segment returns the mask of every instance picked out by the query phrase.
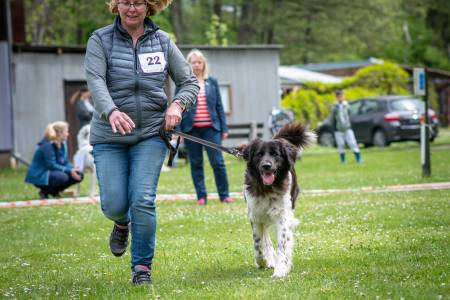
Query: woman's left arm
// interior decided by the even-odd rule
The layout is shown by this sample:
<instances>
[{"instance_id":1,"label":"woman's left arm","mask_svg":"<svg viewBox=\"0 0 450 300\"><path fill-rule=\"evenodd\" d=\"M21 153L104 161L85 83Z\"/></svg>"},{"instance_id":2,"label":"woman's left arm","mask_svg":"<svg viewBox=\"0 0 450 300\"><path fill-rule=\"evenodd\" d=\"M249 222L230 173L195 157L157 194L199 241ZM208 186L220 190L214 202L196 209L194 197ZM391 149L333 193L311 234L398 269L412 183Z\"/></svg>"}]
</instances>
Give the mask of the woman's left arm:
<instances>
[{"instance_id":1,"label":"woman's left arm","mask_svg":"<svg viewBox=\"0 0 450 300\"><path fill-rule=\"evenodd\" d=\"M192 69L188 62L185 59L182 53L172 41L170 41L168 55L168 71L170 76L173 80L177 88L177 92L174 97L174 100L180 100L186 111L196 102L199 89L198 81L192 71Z\"/></svg>"},{"instance_id":2,"label":"woman's left arm","mask_svg":"<svg viewBox=\"0 0 450 300\"><path fill-rule=\"evenodd\" d=\"M184 111L188 110L196 101L199 88L198 82L192 71L191 67L184 58L180 51L172 41L170 41L168 53L168 70L169 74L175 83L176 85L176 93L172 102L166 112L165 117L165 130L171 130L181 123L183 110Z\"/></svg>"},{"instance_id":3,"label":"woman's left arm","mask_svg":"<svg viewBox=\"0 0 450 300\"><path fill-rule=\"evenodd\" d=\"M69 162L68 153L68 147L67 143L63 142L65 143L62 143L61 147L63 147L64 155L64 166L68 168L72 169L75 167Z\"/></svg>"},{"instance_id":4,"label":"woman's left arm","mask_svg":"<svg viewBox=\"0 0 450 300\"><path fill-rule=\"evenodd\" d=\"M222 134L224 138L227 138L228 128L224 111L220 92L220 88L217 79L212 79L214 80L211 80L215 87L216 95L216 110L221 124L221 128Z\"/></svg>"},{"instance_id":5,"label":"woman's left arm","mask_svg":"<svg viewBox=\"0 0 450 300\"><path fill-rule=\"evenodd\" d=\"M70 176L76 180L81 181L82 179L81 175L80 174L81 172L79 168L77 167L75 167L69 162L68 157L68 150L67 143L63 143L62 145L64 153L64 163L65 167L70 169L69 174Z\"/></svg>"}]
</instances>

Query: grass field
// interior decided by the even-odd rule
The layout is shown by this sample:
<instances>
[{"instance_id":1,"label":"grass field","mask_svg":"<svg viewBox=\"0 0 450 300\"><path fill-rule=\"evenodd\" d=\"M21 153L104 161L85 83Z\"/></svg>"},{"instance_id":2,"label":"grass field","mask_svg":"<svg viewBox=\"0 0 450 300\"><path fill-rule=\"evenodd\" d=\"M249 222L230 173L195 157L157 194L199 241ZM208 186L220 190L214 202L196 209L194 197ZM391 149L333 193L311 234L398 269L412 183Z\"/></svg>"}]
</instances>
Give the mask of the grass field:
<instances>
[{"instance_id":1,"label":"grass field","mask_svg":"<svg viewBox=\"0 0 450 300\"><path fill-rule=\"evenodd\" d=\"M362 157L366 163L359 165L354 162L351 152L347 152L348 163L344 165L339 163L336 149L314 146L304 152L301 161L297 163L297 167L300 186L305 189L354 188L372 186L383 186L401 184L450 181L450 130L442 130L439 137L431 146L431 162L432 176L428 178L422 178L422 170L420 162L420 151L419 144L415 142L398 143L386 148L362 148ZM25 176L26 169L22 167L16 170L0 169L0 201L28 200L37 198L37 188L22 181ZM180 160L179 168L161 174L158 192L163 194L186 193L195 193L191 180L189 167L184 160ZM242 191L245 163L229 155L225 155L230 186L230 191ZM205 175L208 192L216 192L212 171L207 162ZM87 195L90 175L88 173L82 184L81 195Z\"/></svg>"},{"instance_id":2,"label":"grass field","mask_svg":"<svg viewBox=\"0 0 450 300\"><path fill-rule=\"evenodd\" d=\"M98 205L82 205L0 210L0 234L4 239L0 256L0 298L36 298L67 299L71 298L112 299L326 299L450 299L450 190L391 193L342 193L317 196L305 194L299 200L296 215L302 222L297 229L293 271L287 278L280 280L270 279L271 271L256 269L253 262L251 232L242 198L232 205L222 205L213 200L207 207L197 207L193 201L163 201L158 204L157 244L153 268L154 283L152 287L135 287L130 284L129 253L121 258L115 258L109 252L107 241L111 224L101 213ZM347 165L339 164L335 149L314 147L306 151L297 166L302 189L363 187L450 180L450 135L446 130L432 147L432 177L422 180L418 144L406 143L383 149L362 149L365 164L357 165L351 159ZM0 170L1 201L30 199L35 198L36 190L22 183L24 170ZM159 193L182 193L193 192L188 167L182 164L179 168L162 174ZM231 191L241 191L244 163L227 157ZM207 169L207 181L211 192L215 192L211 171Z\"/></svg>"}]
</instances>

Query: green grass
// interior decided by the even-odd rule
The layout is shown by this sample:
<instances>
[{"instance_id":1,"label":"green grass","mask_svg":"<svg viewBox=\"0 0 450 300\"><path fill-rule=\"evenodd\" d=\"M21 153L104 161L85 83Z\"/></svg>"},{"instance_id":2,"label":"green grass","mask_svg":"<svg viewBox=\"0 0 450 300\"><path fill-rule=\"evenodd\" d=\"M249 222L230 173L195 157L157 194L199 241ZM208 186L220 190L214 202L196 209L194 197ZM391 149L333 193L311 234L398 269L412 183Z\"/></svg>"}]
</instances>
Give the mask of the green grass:
<instances>
[{"instance_id":1,"label":"green grass","mask_svg":"<svg viewBox=\"0 0 450 300\"><path fill-rule=\"evenodd\" d=\"M107 242L111 224L102 214L98 205L78 205L0 210L0 236L4 237L0 254L0 298L13 299L35 298L66 299L72 298L111 299L322 299L450 299L450 190L436 190L398 193L344 193L315 196L307 194L300 196L295 215L302 221L295 234L294 270L283 280L272 280L270 270L260 270L254 267L250 226L246 218L246 208L241 198L234 205L222 205L213 200L207 207L197 207L193 201L163 201L158 204L157 244L153 268L154 283L152 287L135 287L130 284L129 251L124 257L116 258L109 253ZM444 131L432 147L432 177L422 180L418 145L414 143L397 144L385 149L362 149L365 164L357 165L351 160L346 166L339 164L335 149L315 147L306 151L297 166L302 189L363 187L450 180L450 131ZM23 184L24 169L14 170L0 170L0 201L35 199L36 188ZM182 193L193 192L188 167L182 164L179 168L162 174L159 193ZM241 191L244 163L227 156L227 162L231 191ZM210 192L215 192L211 171L208 167L206 176ZM88 184L83 184L84 194Z\"/></svg>"},{"instance_id":2,"label":"green grass","mask_svg":"<svg viewBox=\"0 0 450 300\"><path fill-rule=\"evenodd\" d=\"M302 223L296 231L296 241L293 271L285 280L270 279L271 271L257 269L253 264L251 232L246 216L245 205L242 201L233 205L221 205L215 201L206 207L197 207L193 202L167 201L159 203L157 245L153 268L154 284L152 289L133 287L129 282L129 252L123 258L115 258L109 252L107 241L111 223L104 218L96 205L72 205L53 207L7 210L0 211L0 233L5 239L1 250L0 295L6 298L79 298L128 299L156 298L167 299L300 299L335 298L400 299L439 299L440 295L447 299L450 295L450 244L450 191L437 191L371 194L339 194L323 196L303 196L296 211Z\"/></svg>"},{"instance_id":3,"label":"green grass","mask_svg":"<svg viewBox=\"0 0 450 300\"><path fill-rule=\"evenodd\" d=\"M420 162L420 151L419 144L414 142L398 143L386 148L361 148L362 156L365 162L361 165L355 164L351 152L347 151L348 161L347 165L340 165L336 149L314 146L304 152L301 160L297 164L299 181L303 189L353 188L361 187L431 182L450 181L450 130L442 130L437 140L431 144L431 164L432 176L428 178L422 178L422 170ZM33 186L22 182L26 172L26 168L20 168L16 170L0 169L0 201L7 201L37 199L37 189ZM191 180L189 166L185 164L184 160L180 160L179 168L161 174L158 192L163 194L186 193L194 193L194 188ZM244 162L233 157L225 154L230 187L230 191L239 192L242 188L245 166ZM216 192L213 173L208 163L206 163L205 172L206 183L209 192ZM89 172L82 184L81 195L87 195L90 175Z\"/></svg>"}]
</instances>

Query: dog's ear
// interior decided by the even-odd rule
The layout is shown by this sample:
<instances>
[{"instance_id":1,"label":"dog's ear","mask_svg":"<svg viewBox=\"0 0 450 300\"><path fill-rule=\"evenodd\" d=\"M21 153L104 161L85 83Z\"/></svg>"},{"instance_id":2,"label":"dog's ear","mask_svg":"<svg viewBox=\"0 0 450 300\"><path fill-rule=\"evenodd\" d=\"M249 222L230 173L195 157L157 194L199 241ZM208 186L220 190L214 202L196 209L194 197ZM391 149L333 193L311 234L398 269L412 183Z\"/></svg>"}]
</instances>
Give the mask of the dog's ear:
<instances>
[{"instance_id":1,"label":"dog's ear","mask_svg":"<svg viewBox=\"0 0 450 300\"><path fill-rule=\"evenodd\" d=\"M290 163L288 164L292 166L294 165L297 158L299 149L297 147L290 143L286 141L280 141L280 145L281 153L283 153L283 155L287 160Z\"/></svg>"},{"instance_id":2,"label":"dog's ear","mask_svg":"<svg viewBox=\"0 0 450 300\"><path fill-rule=\"evenodd\" d=\"M259 143L260 145L261 140L257 139L253 141L250 144L246 145L242 152L243 156L243 159L248 162L249 161L250 161L253 156L256 148L257 150Z\"/></svg>"}]
</instances>

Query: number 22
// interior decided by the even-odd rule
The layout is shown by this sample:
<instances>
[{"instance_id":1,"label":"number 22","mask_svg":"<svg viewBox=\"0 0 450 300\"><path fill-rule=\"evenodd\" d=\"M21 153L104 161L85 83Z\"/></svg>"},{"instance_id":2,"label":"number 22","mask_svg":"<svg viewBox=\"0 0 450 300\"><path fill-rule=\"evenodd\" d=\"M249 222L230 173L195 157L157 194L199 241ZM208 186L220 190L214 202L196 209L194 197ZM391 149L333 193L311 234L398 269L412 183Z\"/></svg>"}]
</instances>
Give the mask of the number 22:
<instances>
[{"instance_id":1,"label":"number 22","mask_svg":"<svg viewBox=\"0 0 450 300\"><path fill-rule=\"evenodd\" d=\"M147 57L148 65L156 65L161 64L160 59L160 57L158 56L154 56L156 57Z\"/></svg>"}]
</instances>

